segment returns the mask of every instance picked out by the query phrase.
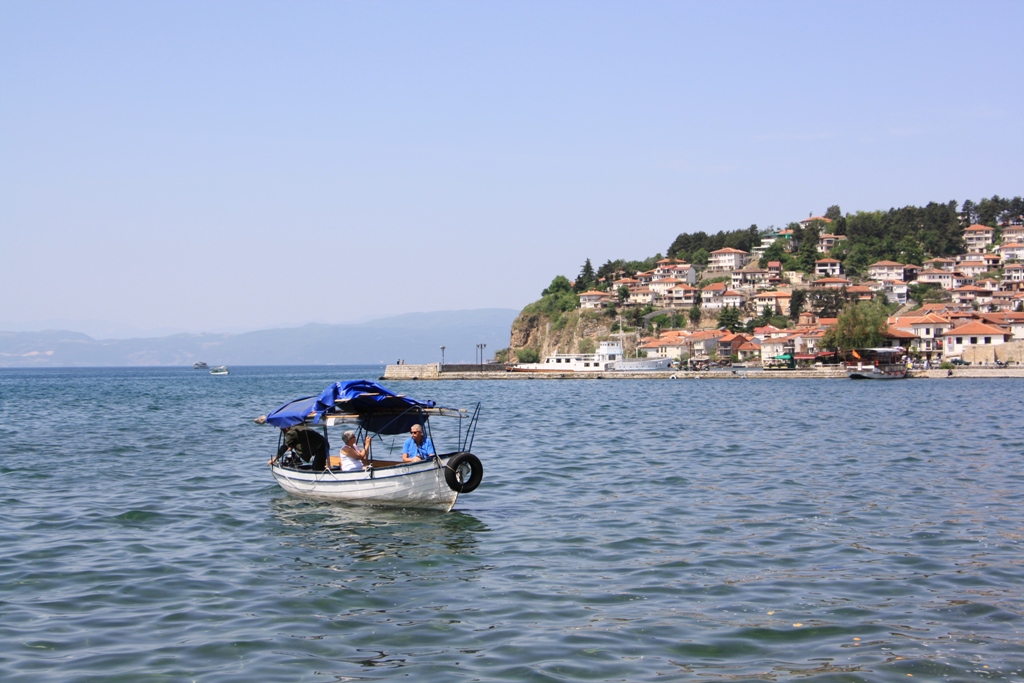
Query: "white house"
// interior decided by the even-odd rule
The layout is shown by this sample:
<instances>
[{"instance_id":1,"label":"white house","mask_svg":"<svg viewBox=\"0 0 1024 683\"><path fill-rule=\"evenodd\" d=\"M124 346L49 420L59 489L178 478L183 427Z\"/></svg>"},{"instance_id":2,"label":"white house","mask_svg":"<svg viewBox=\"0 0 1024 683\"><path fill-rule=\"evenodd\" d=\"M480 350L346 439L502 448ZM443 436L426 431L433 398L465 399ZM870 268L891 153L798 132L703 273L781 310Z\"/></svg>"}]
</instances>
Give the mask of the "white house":
<instances>
[{"instance_id":1,"label":"white house","mask_svg":"<svg viewBox=\"0 0 1024 683\"><path fill-rule=\"evenodd\" d=\"M726 247L712 252L707 270L711 272L723 272L736 270L743 267L749 261L749 254L745 251Z\"/></svg>"},{"instance_id":2,"label":"white house","mask_svg":"<svg viewBox=\"0 0 1024 683\"><path fill-rule=\"evenodd\" d=\"M1002 264L1012 260L1020 261L1024 260L1024 244L1020 243L1012 243L1006 244L998 248L998 250Z\"/></svg>"},{"instance_id":3,"label":"white house","mask_svg":"<svg viewBox=\"0 0 1024 683\"><path fill-rule=\"evenodd\" d=\"M896 262L884 260L870 265L868 268L868 275L869 279L880 281L893 280L903 280L904 276L904 265Z\"/></svg>"},{"instance_id":4,"label":"white house","mask_svg":"<svg viewBox=\"0 0 1024 683\"><path fill-rule=\"evenodd\" d=\"M986 248L993 243L994 235L994 229L988 226L977 224L973 224L964 230L964 240L967 247L968 251L973 252L980 253L984 252Z\"/></svg>"},{"instance_id":5,"label":"white house","mask_svg":"<svg viewBox=\"0 0 1024 683\"><path fill-rule=\"evenodd\" d=\"M592 310L606 308L611 297L608 292L592 291L583 292L579 296L581 309L587 309Z\"/></svg>"},{"instance_id":6,"label":"white house","mask_svg":"<svg viewBox=\"0 0 1024 683\"><path fill-rule=\"evenodd\" d=\"M975 321L946 331L942 334L943 342L943 356L947 358L961 356L966 347L975 346L1000 345L1010 341L1012 335L1009 331L999 327Z\"/></svg>"},{"instance_id":7,"label":"white house","mask_svg":"<svg viewBox=\"0 0 1024 683\"><path fill-rule=\"evenodd\" d=\"M840 260L829 258L815 260L815 273L820 276L838 276L842 274L842 264Z\"/></svg>"}]
</instances>

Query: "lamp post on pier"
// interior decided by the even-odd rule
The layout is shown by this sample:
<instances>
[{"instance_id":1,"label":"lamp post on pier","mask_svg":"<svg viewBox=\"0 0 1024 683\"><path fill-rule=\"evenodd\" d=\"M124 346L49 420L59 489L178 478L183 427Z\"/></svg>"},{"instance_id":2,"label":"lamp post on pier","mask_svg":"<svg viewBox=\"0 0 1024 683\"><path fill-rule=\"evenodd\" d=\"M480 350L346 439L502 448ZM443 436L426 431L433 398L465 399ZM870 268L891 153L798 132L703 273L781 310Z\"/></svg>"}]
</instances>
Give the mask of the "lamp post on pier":
<instances>
[{"instance_id":1,"label":"lamp post on pier","mask_svg":"<svg viewBox=\"0 0 1024 683\"><path fill-rule=\"evenodd\" d=\"M442 357L441 360L441 366L443 369L443 367L445 363L444 357L445 349L446 348L443 344L440 348Z\"/></svg>"}]
</instances>

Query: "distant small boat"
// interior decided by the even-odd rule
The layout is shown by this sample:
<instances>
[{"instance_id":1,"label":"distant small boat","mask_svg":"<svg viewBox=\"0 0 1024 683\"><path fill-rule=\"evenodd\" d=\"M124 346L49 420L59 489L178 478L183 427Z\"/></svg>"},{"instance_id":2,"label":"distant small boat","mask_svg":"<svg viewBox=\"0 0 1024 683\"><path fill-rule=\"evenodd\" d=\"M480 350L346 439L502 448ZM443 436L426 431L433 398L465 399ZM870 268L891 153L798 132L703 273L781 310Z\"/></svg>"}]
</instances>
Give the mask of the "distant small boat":
<instances>
[{"instance_id":1,"label":"distant small boat","mask_svg":"<svg viewBox=\"0 0 1024 683\"><path fill-rule=\"evenodd\" d=\"M230 370L225 366L217 366L209 370L211 375L228 375Z\"/></svg>"},{"instance_id":2,"label":"distant small boat","mask_svg":"<svg viewBox=\"0 0 1024 683\"><path fill-rule=\"evenodd\" d=\"M198 361L200 362L195 362L192 367L197 370L201 370L209 368L206 362Z\"/></svg>"}]
</instances>

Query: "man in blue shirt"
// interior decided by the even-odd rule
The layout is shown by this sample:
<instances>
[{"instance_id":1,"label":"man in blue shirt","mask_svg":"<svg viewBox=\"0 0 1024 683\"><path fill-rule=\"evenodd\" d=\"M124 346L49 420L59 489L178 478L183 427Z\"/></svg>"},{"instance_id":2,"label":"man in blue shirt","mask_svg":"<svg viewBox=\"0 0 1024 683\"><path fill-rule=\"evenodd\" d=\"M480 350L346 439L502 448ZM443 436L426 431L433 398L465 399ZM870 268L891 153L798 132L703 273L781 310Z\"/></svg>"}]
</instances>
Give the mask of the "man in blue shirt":
<instances>
[{"instance_id":1,"label":"man in blue shirt","mask_svg":"<svg viewBox=\"0 0 1024 683\"><path fill-rule=\"evenodd\" d=\"M413 463L423 461L436 455L431 440L425 437L422 426L417 424L412 426L410 430L410 437L404 442L402 453L402 461L405 463Z\"/></svg>"}]
</instances>

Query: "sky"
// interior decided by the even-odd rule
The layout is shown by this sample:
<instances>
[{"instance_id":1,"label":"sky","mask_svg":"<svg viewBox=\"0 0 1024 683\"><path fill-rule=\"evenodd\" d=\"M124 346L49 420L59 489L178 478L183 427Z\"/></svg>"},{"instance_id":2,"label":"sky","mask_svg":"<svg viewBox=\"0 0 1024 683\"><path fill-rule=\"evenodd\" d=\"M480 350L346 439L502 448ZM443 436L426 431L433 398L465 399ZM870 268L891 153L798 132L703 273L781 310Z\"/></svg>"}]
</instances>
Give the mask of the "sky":
<instances>
[{"instance_id":1,"label":"sky","mask_svg":"<svg viewBox=\"0 0 1024 683\"><path fill-rule=\"evenodd\" d=\"M69 2L0 0L0 330L107 325L108 330L216 332L366 320L409 312L521 307L536 299L555 275L576 276L585 260L639 259L665 252L678 233L786 225L838 203L844 212L1024 194L1024 55L1013 27L1024 25L1022 2L302 2Z\"/></svg>"}]
</instances>

